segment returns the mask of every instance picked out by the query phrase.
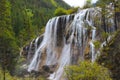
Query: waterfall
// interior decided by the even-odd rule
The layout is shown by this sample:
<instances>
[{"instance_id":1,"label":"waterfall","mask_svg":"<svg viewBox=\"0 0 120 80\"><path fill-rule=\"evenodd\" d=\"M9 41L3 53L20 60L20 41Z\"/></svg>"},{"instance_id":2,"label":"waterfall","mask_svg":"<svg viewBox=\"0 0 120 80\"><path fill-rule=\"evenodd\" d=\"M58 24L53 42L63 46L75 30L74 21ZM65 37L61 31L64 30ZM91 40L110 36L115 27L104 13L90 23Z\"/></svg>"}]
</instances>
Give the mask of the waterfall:
<instances>
[{"instance_id":1,"label":"waterfall","mask_svg":"<svg viewBox=\"0 0 120 80\"><path fill-rule=\"evenodd\" d=\"M58 55L55 49L56 49L57 41L57 31L58 27L57 29L58 23L58 19L59 21L60 17L56 17L54 18L49 20L46 26L45 34L43 35L45 35L44 38L39 47L36 51L33 59L30 65L29 66L28 71L30 72L33 71L31 70L38 71L39 65L41 61L41 59L40 58L43 51L46 50L47 58L46 59L46 63L44 64L49 65L51 65L57 63L57 57ZM66 17L65 18L67 24L71 16L68 16Z\"/></svg>"},{"instance_id":2,"label":"waterfall","mask_svg":"<svg viewBox=\"0 0 120 80\"><path fill-rule=\"evenodd\" d=\"M31 51L34 39L30 44L29 50L28 53L27 59L30 59L31 57Z\"/></svg>"},{"instance_id":3,"label":"waterfall","mask_svg":"<svg viewBox=\"0 0 120 80\"><path fill-rule=\"evenodd\" d=\"M34 71L40 71L41 67L45 65L49 66L56 65L55 70L49 75L48 79L53 80L63 80L62 78L64 75L64 67L70 65L79 63L77 62L83 60L84 60L86 49L88 46L89 50L90 48L89 53L86 53L91 55L91 61L94 62L96 58L97 52L94 45L94 41L101 39L97 36L100 36L101 31L96 30L99 28L101 28L103 32L104 30L101 26L101 10L100 8L90 8L88 9L80 10L78 13L70 15L66 15L52 18L47 22L45 31L43 39L39 46L37 46L38 38L35 41L35 52L32 60L28 68L28 70L29 72ZM111 29L113 29L113 26L110 26ZM100 22L97 22L98 21Z\"/></svg>"},{"instance_id":4,"label":"waterfall","mask_svg":"<svg viewBox=\"0 0 120 80\"><path fill-rule=\"evenodd\" d=\"M37 37L35 41L35 51L36 51L38 47L37 43L38 44L39 37Z\"/></svg>"}]
</instances>

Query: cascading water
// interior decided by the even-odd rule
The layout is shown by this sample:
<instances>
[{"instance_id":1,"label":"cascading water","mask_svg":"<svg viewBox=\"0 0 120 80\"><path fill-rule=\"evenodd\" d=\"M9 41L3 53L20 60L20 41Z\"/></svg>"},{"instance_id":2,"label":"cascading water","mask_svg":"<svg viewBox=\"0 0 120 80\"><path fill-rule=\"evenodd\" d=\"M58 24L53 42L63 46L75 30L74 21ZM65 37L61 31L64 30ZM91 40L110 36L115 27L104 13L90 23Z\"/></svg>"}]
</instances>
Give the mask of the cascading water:
<instances>
[{"instance_id":1,"label":"cascading water","mask_svg":"<svg viewBox=\"0 0 120 80\"><path fill-rule=\"evenodd\" d=\"M57 17L55 17L49 20L46 26L46 28L43 40L40 45L39 47L35 48L35 53L33 59L30 64L28 68L28 70L29 72L34 71L38 71L40 70L42 66L47 65L47 66L56 65L55 69L52 74L48 77L48 79L53 80L63 80L62 75L63 77L64 71L64 67L68 65L77 64L78 61L83 60L84 60L86 49L86 48L90 49L89 52L90 55L91 53L91 61L94 62L96 57L96 52L94 44L94 41L100 39L96 36L99 36L100 31L97 31L98 28L101 28L101 19L100 8L90 8L88 9L81 10L77 13L72 15L68 15ZM37 40L36 38L35 43L37 43L38 39ZM112 30L113 27L110 26ZM99 23L97 22L98 20L99 22Z\"/></svg>"},{"instance_id":2,"label":"cascading water","mask_svg":"<svg viewBox=\"0 0 120 80\"><path fill-rule=\"evenodd\" d=\"M42 50L45 50L47 55L46 60L45 66L46 65L53 65L58 62L57 61L58 59L56 58L60 56L57 55L59 55L57 51L56 50L56 46L58 42L57 41L57 33L58 35L57 30L58 28L56 27L60 24L58 24L59 17L55 18L54 18L50 20L49 20L46 26L46 30L44 36L45 34L43 41L42 41L40 46L39 47L36 51L33 59L30 65L29 66L28 71L32 71L33 70L38 71L39 65L41 61L40 57L41 57L42 52L45 52ZM72 16L68 16L66 17L65 18L67 24L68 22L70 18L68 18Z\"/></svg>"},{"instance_id":3,"label":"cascading water","mask_svg":"<svg viewBox=\"0 0 120 80\"><path fill-rule=\"evenodd\" d=\"M28 53L27 59L30 59L31 57L31 51L34 39L30 44L29 50Z\"/></svg>"},{"instance_id":4,"label":"cascading water","mask_svg":"<svg viewBox=\"0 0 120 80\"><path fill-rule=\"evenodd\" d=\"M38 44L39 37L37 37L35 41L35 51L36 51L38 47L37 43Z\"/></svg>"}]
</instances>

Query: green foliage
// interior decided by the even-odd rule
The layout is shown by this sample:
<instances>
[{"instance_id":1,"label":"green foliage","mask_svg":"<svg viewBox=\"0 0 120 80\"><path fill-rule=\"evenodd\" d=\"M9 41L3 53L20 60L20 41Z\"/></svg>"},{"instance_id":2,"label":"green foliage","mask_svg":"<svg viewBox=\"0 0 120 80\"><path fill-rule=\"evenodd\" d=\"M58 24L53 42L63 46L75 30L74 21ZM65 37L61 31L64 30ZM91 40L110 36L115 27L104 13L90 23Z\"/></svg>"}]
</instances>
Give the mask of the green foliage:
<instances>
[{"instance_id":1,"label":"green foliage","mask_svg":"<svg viewBox=\"0 0 120 80\"><path fill-rule=\"evenodd\" d=\"M105 7L106 5L107 4L111 1L109 0L100 0L98 1L97 1L96 5L100 7Z\"/></svg>"},{"instance_id":2,"label":"green foliage","mask_svg":"<svg viewBox=\"0 0 120 80\"><path fill-rule=\"evenodd\" d=\"M55 0L51 0L51 2L56 8L57 6L57 2L56 4Z\"/></svg>"},{"instance_id":3,"label":"green foliage","mask_svg":"<svg viewBox=\"0 0 120 80\"><path fill-rule=\"evenodd\" d=\"M108 38L109 34L108 32L102 32L102 38L105 40Z\"/></svg>"},{"instance_id":4,"label":"green foliage","mask_svg":"<svg viewBox=\"0 0 120 80\"><path fill-rule=\"evenodd\" d=\"M111 71L111 76L113 80L119 80L120 78L119 74L120 76L120 70L119 72L120 68L120 30L116 32L114 37L110 40L108 44L110 45L104 46L104 47L101 52L101 55L98 57L97 62L101 65L107 68Z\"/></svg>"},{"instance_id":5,"label":"green foliage","mask_svg":"<svg viewBox=\"0 0 120 80\"><path fill-rule=\"evenodd\" d=\"M57 7L58 6L65 7L63 8L67 9L71 7L67 5L67 4L62 1L58 0L48 0L50 1L46 0L9 0L11 4L11 14L12 12L11 16L12 22L13 31L15 32L15 36L17 39L17 46L18 44L20 48L21 46L25 45L28 42L34 37L38 36L41 30L46 24L48 20L54 16L53 11L54 13L54 11Z\"/></svg>"},{"instance_id":6,"label":"green foliage","mask_svg":"<svg viewBox=\"0 0 120 80\"><path fill-rule=\"evenodd\" d=\"M116 5L120 5L119 1L117 0L98 0L96 4L98 6L102 8L105 7L111 3L113 3L113 6L115 4Z\"/></svg>"},{"instance_id":7,"label":"green foliage","mask_svg":"<svg viewBox=\"0 0 120 80\"><path fill-rule=\"evenodd\" d=\"M35 15L33 14L31 9L25 9L24 12L24 14L26 14L28 18L31 18Z\"/></svg>"},{"instance_id":8,"label":"green foliage","mask_svg":"<svg viewBox=\"0 0 120 80\"><path fill-rule=\"evenodd\" d=\"M120 1L117 0L115 3L115 8L116 6L115 10L116 12L120 12Z\"/></svg>"},{"instance_id":9,"label":"green foliage","mask_svg":"<svg viewBox=\"0 0 120 80\"><path fill-rule=\"evenodd\" d=\"M63 8L59 7L55 10L54 15L55 13L55 17L56 16L66 15L76 13L79 7L73 8L67 10Z\"/></svg>"},{"instance_id":10,"label":"green foliage","mask_svg":"<svg viewBox=\"0 0 120 80\"><path fill-rule=\"evenodd\" d=\"M67 13L65 9L63 8L58 8L56 9L54 14L56 15L54 16L66 15L67 15Z\"/></svg>"},{"instance_id":11,"label":"green foliage","mask_svg":"<svg viewBox=\"0 0 120 80\"><path fill-rule=\"evenodd\" d=\"M110 3L112 3L114 8L116 8L114 10L115 14L116 12L120 12L120 2L117 0L98 0L96 4L98 7L101 7L103 12L105 12L105 10ZM106 14L108 14L107 12ZM104 15L105 15L105 14L104 13Z\"/></svg>"},{"instance_id":12,"label":"green foliage","mask_svg":"<svg viewBox=\"0 0 120 80\"><path fill-rule=\"evenodd\" d=\"M21 12L23 12L24 19L23 17L24 21L23 27L19 32L19 36L18 34L19 42L20 47L21 47L25 44L27 44L25 43L31 40L35 37L35 32L36 34L35 29L36 29L33 24L33 14L31 9L25 9Z\"/></svg>"},{"instance_id":13,"label":"green foliage","mask_svg":"<svg viewBox=\"0 0 120 80\"><path fill-rule=\"evenodd\" d=\"M56 1L57 5L57 7L61 7L66 9L70 9L71 8L70 5L69 5L62 0L53 0Z\"/></svg>"},{"instance_id":14,"label":"green foliage","mask_svg":"<svg viewBox=\"0 0 120 80\"><path fill-rule=\"evenodd\" d=\"M83 61L85 62L81 62L79 65L75 65L69 66L65 68L67 77L69 80L111 80L110 75L109 77L109 73L107 69L101 66L96 63L92 63L87 61Z\"/></svg>"},{"instance_id":15,"label":"green foliage","mask_svg":"<svg viewBox=\"0 0 120 80\"><path fill-rule=\"evenodd\" d=\"M67 14L72 14L77 12L79 7L74 7L76 8L72 8L67 10Z\"/></svg>"},{"instance_id":16,"label":"green foliage","mask_svg":"<svg viewBox=\"0 0 120 80\"><path fill-rule=\"evenodd\" d=\"M7 71L6 73L6 77L7 75L6 80L13 80L13 79ZM3 79L4 77L3 72L0 67L0 80L5 80Z\"/></svg>"},{"instance_id":17,"label":"green foliage","mask_svg":"<svg viewBox=\"0 0 120 80\"><path fill-rule=\"evenodd\" d=\"M7 71L12 72L12 68L13 70L16 62L15 59L15 58L17 54L18 48L17 43L16 45L16 40L14 34L13 29L11 25L11 7L10 3L6 0L1 0L0 3L0 33L1 31L0 36L0 66L2 67L3 71L9 70Z\"/></svg>"},{"instance_id":18,"label":"green foliage","mask_svg":"<svg viewBox=\"0 0 120 80\"><path fill-rule=\"evenodd\" d=\"M67 9L71 7L69 6L65 3L63 1L55 0L47 1L49 0L0 0L0 66L6 74L6 71L13 73L16 62L17 64L17 59L19 55L18 53L19 51L18 49L24 45L32 40L32 38L33 38L39 35L39 33L42 34L44 30L44 27L48 20L49 19L53 16L54 16L53 12L56 8L56 6L64 6L66 10Z\"/></svg>"},{"instance_id":19,"label":"green foliage","mask_svg":"<svg viewBox=\"0 0 120 80\"><path fill-rule=\"evenodd\" d=\"M115 19L113 21L114 22L114 27L116 31L118 28L119 27L119 14L120 14L120 10L119 10L120 9L120 6L119 6L120 4L118 0L99 0L96 4L99 7L101 8L101 14L102 14L102 25L104 27L105 32L108 32L109 26L111 26L113 23L110 23L108 21L111 18ZM110 13L112 13L111 15ZM114 9L113 9L114 6ZM107 37L106 40L107 40ZM111 10L110 9L111 9ZM110 11L109 11L110 10ZM109 15L108 15L109 14Z\"/></svg>"},{"instance_id":20,"label":"green foliage","mask_svg":"<svg viewBox=\"0 0 120 80\"><path fill-rule=\"evenodd\" d=\"M47 80L42 76L40 76L36 78L34 77L30 77L30 76L22 78L14 76L12 76L9 74L10 73L6 71L5 78L5 80ZM0 67L0 80L3 80L4 77L3 72Z\"/></svg>"},{"instance_id":21,"label":"green foliage","mask_svg":"<svg viewBox=\"0 0 120 80\"><path fill-rule=\"evenodd\" d=\"M99 49L101 44L100 41L94 41L95 48L98 49Z\"/></svg>"}]
</instances>

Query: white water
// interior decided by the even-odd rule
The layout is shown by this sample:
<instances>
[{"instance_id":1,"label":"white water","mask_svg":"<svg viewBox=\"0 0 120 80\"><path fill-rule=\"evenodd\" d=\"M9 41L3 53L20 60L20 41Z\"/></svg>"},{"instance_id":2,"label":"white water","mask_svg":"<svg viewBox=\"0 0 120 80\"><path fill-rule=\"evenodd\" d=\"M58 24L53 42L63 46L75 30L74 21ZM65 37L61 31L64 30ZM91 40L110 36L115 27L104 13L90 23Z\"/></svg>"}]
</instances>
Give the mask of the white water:
<instances>
[{"instance_id":1,"label":"white water","mask_svg":"<svg viewBox=\"0 0 120 80\"><path fill-rule=\"evenodd\" d=\"M53 18L49 20L46 26L46 28L43 40L38 48L36 47L36 51L32 61L31 62L28 68L28 71L31 72L32 70L37 71L39 71L40 65L46 65L50 66L51 65L56 65L57 63L57 67L54 72L55 73L50 74L49 79L52 80L61 80L64 75L64 70L65 66L76 63L80 60L84 60L84 54L86 46L90 46L91 61L94 62L96 58L96 53L94 44L93 44L95 40L97 40L96 36L97 32L95 24L95 19L93 19L97 16L97 17L100 21L100 15L99 16L96 15L100 14L98 10L94 9L95 8L91 8L89 9L81 10L81 11L75 14L74 15L74 19L72 19L73 15L63 16ZM44 62L41 58L41 55L44 55L42 54L46 54ZM38 39L37 40L36 38L35 43L37 43ZM97 24L99 25L98 27L101 25ZM62 33L59 33L60 32ZM60 44L62 45L59 45ZM80 59L81 58L83 59Z\"/></svg>"},{"instance_id":2,"label":"white water","mask_svg":"<svg viewBox=\"0 0 120 80\"><path fill-rule=\"evenodd\" d=\"M55 50L56 44L57 32L56 34L57 29L57 25L59 17L55 18L57 19L54 18L51 22L51 26L49 26L50 28L49 37L47 47L47 51L46 52L47 54L46 65L55 65L53 64L57 63L57 52ZM53 23L54 21L55 27L52 27ZM48 34L47 33L47 35L48 35ZM53 37L52 38L52 36L53 36Z\"/></svg>"},{"instance_id":3,"label":"white water","mask_svg":"<svg viewBox=\"0 0 120 80\"><path fill-rule=\"evenodd\" d=\"M61 77L63 74L65 66L70 64L70 59L71 61L70 57L71 59L71 48L72 42L74 36L73 32L71 36L70 35L70 40L71 42L68 44L67 45L64 40L64 46L65 47L63 47L61 55L59 61L59 67L57 71L50 75L49 79L52 80L57 80L61 79Z\"/></svg>"},{"instance_id":4,"label":"white water","mask_svg":"<svg viewBox=\"0 0 120 80\"><path fill-rule=\"evenodd\" d=\"M46 29L44 38L40 46L36 51L32 61L28 68L28 71L31 72L32 70L37 71L38 71L40 61L42 61L40 59L42 50L44 49L47 44L47 42L49 38L50 34L49 36L50 29L49 31L50 26L49 28L50 22L52 20L49 20L46 26Z\"/></svg>"},{"instance_id":5,"label":"white water","mask_svg":"<svg viewBox=\"0 0 120 80\"><path fill-rule=\"evenodd\" d=\"M65 45L62 52L59 63L60 65L57 71L50 75L49 79L52 80L59 80L61 77L63 73L65 65L69 65L70 63L70 44L65 44Z\"/></svg>"},{"instance_id":6,"label":"white water","mask_svg":"<svg viewBox=\"0 0 120 80\"><path fill-rule=\"evenodd\" d=\"M35 51L36 51L38 47L37 43L38 44L39 37L37 37L35 41Z\"/></svg>"},{"instance_id":7,"label":"white water","mask_svg":"<svg viewBox=\"0 0 120 80\"><path fill-rule=\"evenodd\" d=\"M45 34L43 35L45 35L42 42L40 46L36 51L32 61L28 68L28 71L31 72L32 70L37 71L39 70L39 65L41 61L41 59L40 58L42 53L45 48L46 48L47 57L46 61L46 65L49 65L56 64L58 59L57 60L57 55L58 55L56 51L55 52L56 44L57 41L56 40L57 34L56 36L57 32L56 34L58 22L59 17L56 18L52 18L54 19L49 20L46 26ZM69 19L69 16L66 17L67 23Z\"/></svg>"},{"instance_id":8,"label":"white water","mask_svg":"<svg viewBox=\"0 0 120 80\"><path fill-rule=\"evenodd\" d=\"M54 80L60 80L62 75L63 75L65 66L69 65L71 60L71 56L72 54L70 50L71 50L72 41L74 40L75 44L75 46L79 45L79 47L82 47L83 46L83 42L85 43L87 41L83 41L84 36L86 35L86 29L84 25L84 22L83 21L86 14L88 10L87 9L80 12L80 13L75 15L74 19L71 25L72 31L72 33L69 39L69 44L64 44L64 47L63 47L59 62L59 66L57 70L57 71L50 75L49 79ZM92 55L92 61L94 61L95 57L94 58L95 53L94 46L93 43L91 47ZM96 32L95 27L92 31L92 40L94 40L95 36L95 30ZM84 57L83 54L84 52L78 52L78 54L82 54L82 55L79 56L82 57L80 56ZM83 49L82 51L84 51ZM92 23L91 24L92 26Z\"/></svg>"}]
</instances>

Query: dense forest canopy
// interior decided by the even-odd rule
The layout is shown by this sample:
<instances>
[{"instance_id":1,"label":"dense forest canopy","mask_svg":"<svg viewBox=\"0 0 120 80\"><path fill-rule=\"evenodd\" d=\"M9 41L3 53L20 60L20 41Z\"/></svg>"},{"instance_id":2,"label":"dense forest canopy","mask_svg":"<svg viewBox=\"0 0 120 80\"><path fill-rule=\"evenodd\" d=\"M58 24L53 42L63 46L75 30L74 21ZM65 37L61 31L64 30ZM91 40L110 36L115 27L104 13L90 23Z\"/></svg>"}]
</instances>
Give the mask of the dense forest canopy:
<instances>
[{"instance_id":1,"label":"dense forest canopy","mask_svg":"<svg viewBox=\"0 0 120 80\"><path fill-rule=\"evenodd\" d=\"M11 8L12 12L11 10L12 15L11 13L12 22L12 26L15 33L16 38L19 39L18 42L19 46L23 46L25 41L30 40L34 37L39 35L41 31L41 30L46 24L49 19L55 15L53 14L54 10L58 7L65 7L63 8L68 9L71 7L67 5L67 4L62 1L56 0L48 0L50 1L46 0L12 0L8 1L11 3ZM22 42L24 43L21 43Z\"/></svg>"}]
</instances>

